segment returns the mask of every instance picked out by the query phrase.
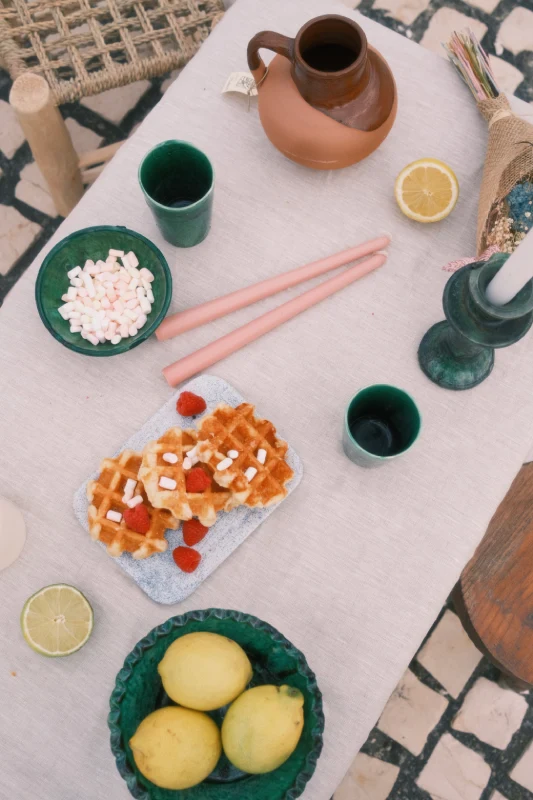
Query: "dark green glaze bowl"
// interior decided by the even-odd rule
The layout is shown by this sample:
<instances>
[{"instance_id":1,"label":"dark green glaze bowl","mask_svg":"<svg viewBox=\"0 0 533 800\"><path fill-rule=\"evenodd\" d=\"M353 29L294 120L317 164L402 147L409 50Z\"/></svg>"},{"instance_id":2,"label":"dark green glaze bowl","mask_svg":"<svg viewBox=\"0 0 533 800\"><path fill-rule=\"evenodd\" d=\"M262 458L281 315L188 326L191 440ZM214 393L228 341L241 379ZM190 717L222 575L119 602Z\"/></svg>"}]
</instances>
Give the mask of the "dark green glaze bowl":
<instances>
[{"instance_id":1,"label":"dark green glaze bowl","mask_svg":"<svg viewBox=\"0 0 533 800\"><path fill-rule=\"evenodd\" d=\"M133 796L139 800L293 800L301 795L314 770L321 751L324 722L321 692L303 654L272 626L248 614L230 610L206 609L171 618L153 630L134 647L117 676L115 688L111 696L108 722L111 733L111 747L119 770ZM198 631L208 631L231 638L244 648L253 666L253 675L250 686L265 684L288 684L301 690L304 696L304 728L296 750L284 764L272 772L261 775L252 775L238 771L222 756L214 772L201 784L186 790L169 790L159 788L146 779L135 766L129 742L141 721L154 710L172 704L163 688L157 667L168 647L181 636ZM210 714L220 726L225 708Z\"/></svg>"},{"instance_id":2,"label":"dark green glaze bowl","mask_svg":"<svg viewBox=\"0 0 533 800\"><path fill-rule=\"evenodd\" d=\"M70 350L85 355L101 357L110 356L126 352L142 343L157 329L166 314L172 295L172 278L166 259L158 248L141 234L121 226L93 226L75 232L61 240L46 256L40 268L36 281L35 294L38 311L43 323L55 339ZM75 266L83 266L87 259L105 260L111 248L135 252L141 266L150 270L155 277L152 284L155 301L146 323L136 336L123 339L119 344L114 345L107 341L96 346L81 337L80 333L71 333L69 322L63 319L57 310L64 302L61 298L70 286L67 272Z\"/></svg>"}]
</instances>

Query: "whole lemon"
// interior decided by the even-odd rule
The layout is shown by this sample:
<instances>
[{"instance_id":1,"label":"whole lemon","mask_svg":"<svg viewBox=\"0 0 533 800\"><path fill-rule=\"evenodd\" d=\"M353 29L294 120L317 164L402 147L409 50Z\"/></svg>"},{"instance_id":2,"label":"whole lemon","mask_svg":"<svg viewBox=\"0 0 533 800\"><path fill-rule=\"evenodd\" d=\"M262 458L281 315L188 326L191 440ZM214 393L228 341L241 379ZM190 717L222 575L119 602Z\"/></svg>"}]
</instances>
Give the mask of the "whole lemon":
<instances>
[{"instance_id":1,"label":"whole lemon","mask_svg":"<svg viewBox=\"0 0 533 800\"><path fill-rule=\"evenodd\" d=\"M231 763L240 770L254 774L260 774L272 771L285 762L296 748L302 732L304 719L303 709L304 697L298 689L285 685L281 686L265 685L252 688L245 692L232 703L225 717L222 727L222 743L225 754Z\"/></svg>"},{"instance_id":2,"label":"whole lemon","mask_svg":"<svg viewBox=\"0 0 533 800\"><path fill-rule=\"evenodd\" d=\"M235 642L223 636L207 632L199 632L186 635L176 640L167 650L158 667L164 688L170 698L181 706L202 711L209 711L222 707L233 700L244 691L252 676L252 667L244 650Z\"/></svg>"},{"instance_id":3,"label":"whole lemon","mask_svg":"<svg viewBox=\"0 0 533 800\"><path fill-rule=\"evenodd\" d=\"M214 769L221 755L220 732L214 721L205 714L187 709L174 707L166 707L153 712L142 721L130 741L130 745L136 765L142 774L153 783L161 788L174 790L190 788L204 780Z\"/></svg>"}]
</instances>

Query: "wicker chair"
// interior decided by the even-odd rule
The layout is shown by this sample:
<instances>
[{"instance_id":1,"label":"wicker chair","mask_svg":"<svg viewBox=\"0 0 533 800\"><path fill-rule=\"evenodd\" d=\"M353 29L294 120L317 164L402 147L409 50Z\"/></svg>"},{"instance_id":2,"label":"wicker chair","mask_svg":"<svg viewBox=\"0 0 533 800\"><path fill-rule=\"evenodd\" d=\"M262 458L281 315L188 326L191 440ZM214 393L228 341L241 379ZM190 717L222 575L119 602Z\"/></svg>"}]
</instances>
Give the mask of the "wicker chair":
<instances>
[{"instance_id":1,"label":"wicker chair","mask_svg":"<svg viewBox=\"0 0 533 800\"><path fill-rule=\"evenodd\" d=\"M57 106L138 80L157 76L182 66L194 55L224 11L223 0L29 0L0 0L0 61L14 81L10 95L10 102L16 112L35 159L47 182L58 213L66 217L82 196L84 183L91 183L120 146L120 141L78 157Z\"/></svg>"}]
</instances>

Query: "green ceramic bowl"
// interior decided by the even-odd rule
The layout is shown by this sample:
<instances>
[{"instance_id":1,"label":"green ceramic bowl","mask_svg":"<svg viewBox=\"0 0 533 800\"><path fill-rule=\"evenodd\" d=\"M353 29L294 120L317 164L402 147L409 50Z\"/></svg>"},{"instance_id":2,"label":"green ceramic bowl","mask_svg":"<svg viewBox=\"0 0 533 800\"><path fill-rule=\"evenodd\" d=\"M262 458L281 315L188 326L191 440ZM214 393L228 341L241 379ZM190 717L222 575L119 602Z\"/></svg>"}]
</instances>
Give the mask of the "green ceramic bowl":
<instances>
[{"instance_id":1,"label":"green ceramic bowl","mask_svg":"<svg viewBox=\"0 0 533 800\"><path fill-rule=\"evenodd\" d=\"M166 260L158 248L141 234L121 226L93 226L78 231L61 240L46 256L38 273L35 290L36 303L42 321L54 338L70 350L85 355L104 357L123 353L139 345L153 333L162 321L168 309L172 294L172 277ZM146 267L154 274L153 289L155 300L148 320L136 336L126 338L116 345L106 342L96 346L81 337L80 333L71 333L69 322L63 319L56 309L65 302L60 299L70 286L66 272L78 265L83 265L87 259L105 260L111 248L135 252L142 267Z\"/></svg>"},{"instance_id":2,"label":"green ceramic bowl","mask_svg":"<svg viewBox=\"0 0 533 800\"><path fill-rule=\"evenodd\" d=\"M111 732L111 747L120 773L125 780L132 795L139 800L293 800L301 795L314 770L321 751L324 722L321 692L303 654L270 625L250 615L235 611L206 609L171 618L153 630L134 647L117 676L115 688L111 696L108 722ZM141 721L154 710L172 703L163 689L157 666L170 644L183 635L198 631L208 631L229 637L241 645L249 657L253 667L251 686L266 684L287 684L299 688L304 696L304 729L297 748L288 760L275 771L261 775L250 775L237 770L222 756L214 772L201 784L186 790L167 790L159 788L143 777L135 766L129 742ZM226 709L222 709L210 715L220 724Z\"/></svg>"}]
</instances>

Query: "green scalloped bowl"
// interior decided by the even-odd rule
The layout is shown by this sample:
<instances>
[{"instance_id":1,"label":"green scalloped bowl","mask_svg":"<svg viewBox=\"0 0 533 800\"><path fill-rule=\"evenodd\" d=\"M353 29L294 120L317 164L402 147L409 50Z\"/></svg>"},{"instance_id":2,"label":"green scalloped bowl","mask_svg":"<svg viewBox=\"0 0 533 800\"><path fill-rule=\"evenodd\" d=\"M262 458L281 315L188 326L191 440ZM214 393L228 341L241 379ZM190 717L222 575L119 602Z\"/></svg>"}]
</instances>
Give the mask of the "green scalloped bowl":
<instances>
[{"instance_id":1,"label":"green scalloped bowl","mask_svg":"<svg viewBox=\"0 0 533 800\"><path fill-rule=\"evenodd\" d=\"M273 627L253 616L241 612L217 609L206 609L171 618L153 630L134 647L117 676L115 688L111 696L108 722L111 733L111 747L119 771L132 795L139 800L293 800L301 795L314 770L322 748L324 723L321 692L303 654ZM252 775L238 771L222 756L214 772L201 784L186 790L168 790L159 788L143 777L135 766L129 742L141 721L155 709L172 704L164 690L156 668L170 644L181 636L195 631L208 631L229 637L240 644L246 652L253 666L252 686L269 683L290 685L299 688L304 696L304 729L297 748L287 761L275 771L260 775ZM225 708L210 715L220 724L223 719Z\"/></svg>"},{"instance_id":2,"label":"green scalloped bowl","mask_svg":"<svg viewBox=\"0 0 533 800\"><path fill-rule=\"evenodd\" d=\"M166 315L172 295L172 278L166 259L158 248L149 240L140 234L121 226L104 225L85 228L70 234L58 243L46 256L40 268L36 281L35 294L38 311L45 326L55 339L70 350L85 355L100 357L112 356L129 351L143 342L154 332ZM141 265L147 268L154 274L153 291L155 300L148 320L136 336L125 338L116 346L107 341L96 346L81 337L80 333L71 333L68 321L64 320L56 309L64 303L61 298L70 285L66 272L90 258L95 261L106 258L110 248L135 252Z\"/></svg>"}]
</instances>

